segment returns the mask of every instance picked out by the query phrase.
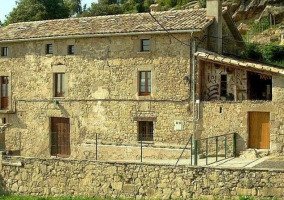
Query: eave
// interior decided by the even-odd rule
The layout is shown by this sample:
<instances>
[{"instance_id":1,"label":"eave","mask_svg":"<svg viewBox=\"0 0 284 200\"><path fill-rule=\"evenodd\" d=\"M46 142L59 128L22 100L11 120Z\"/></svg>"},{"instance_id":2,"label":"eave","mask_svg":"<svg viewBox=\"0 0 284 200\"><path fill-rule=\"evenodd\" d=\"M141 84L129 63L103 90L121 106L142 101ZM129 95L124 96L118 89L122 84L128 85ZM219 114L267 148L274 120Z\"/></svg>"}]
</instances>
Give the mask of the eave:
<instances>
[{"instance_id":1,"label":"eave","mask_svg":"<svg viewBox=\"0 0 284 200\"><path fill-rule=\"evenodd\" d=\"M277 67L270 65L262 63L254 62L247 60L230 57L224 55L216 54L216 53L204 50L198 50L195 54L198 60L201 60L215 63L226 66L235 68L242 69L254 72L259 72L264 74L273 75L279 74L284 75L284 68Z\"/></svg>"}]
</instances>

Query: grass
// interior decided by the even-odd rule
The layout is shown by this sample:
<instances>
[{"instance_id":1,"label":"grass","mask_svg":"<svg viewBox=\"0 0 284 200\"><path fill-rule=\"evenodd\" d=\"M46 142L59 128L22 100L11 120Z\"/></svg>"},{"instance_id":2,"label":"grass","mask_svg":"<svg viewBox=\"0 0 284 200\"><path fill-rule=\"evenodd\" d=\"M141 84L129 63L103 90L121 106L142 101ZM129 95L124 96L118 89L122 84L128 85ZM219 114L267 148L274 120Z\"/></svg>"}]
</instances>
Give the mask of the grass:
<instances>
[{"instance_id":1,"label":"grass","mask_svg":"<svg viewBox=\"0 0 284 200\"><path fill-rule=\"evenodd\" d=\"M111 200L113 198L102 198L86 197L41 197L25 196L0 196L0 199L3 200L100 200L107 199ZM117 200L123 200L118 198Z\"/></svg>"},{"instance_id":2,"label":"grass","mask_svg":"<svg viewBox=\"0 0 284 200\"><path fill-rule=\"evenodd\" d=\"M0 200L114 200L114 198L103 198L87 197L42 197L24 196L0 196ZM245 196L239 196L238 200L277 200L277 198L261 198ZM125 200L122 198L115 198L117 200ZM220 198L215 198L213 199L217 200ZM132 198L128 199L129 200ZM222 197L221 199L223 199ZM206 200L205 198L204 200Z\"/></svg>"}]
</instances>

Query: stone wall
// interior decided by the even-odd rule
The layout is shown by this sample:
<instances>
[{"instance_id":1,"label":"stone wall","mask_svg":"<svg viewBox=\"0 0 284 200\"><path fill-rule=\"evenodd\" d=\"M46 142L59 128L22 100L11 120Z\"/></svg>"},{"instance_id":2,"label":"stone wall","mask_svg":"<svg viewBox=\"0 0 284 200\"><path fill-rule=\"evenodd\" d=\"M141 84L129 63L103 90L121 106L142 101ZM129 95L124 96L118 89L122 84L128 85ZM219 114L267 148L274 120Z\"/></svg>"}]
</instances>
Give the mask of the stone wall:
<instances>
[{"instance_id":1,"label":"stone wall","mask_svg":"<svg viewBox=\"0 0 284 200\"><path fill-rule=\"evenodd\" d=\"M71 196L110 197L158 199L178 199L201 198L211 198L215 197L226 198L237 198L240 196L284 198L284 184L283 182L284 174L282 170L273 170L234 168L236 169L204 167L176 166L164 165L125 163L101 162L86 160L45 159L15 157L2 159L1 181L2 189L1 194L5 193L21 195L46 196Z\"/></svg>"}]
</instances>

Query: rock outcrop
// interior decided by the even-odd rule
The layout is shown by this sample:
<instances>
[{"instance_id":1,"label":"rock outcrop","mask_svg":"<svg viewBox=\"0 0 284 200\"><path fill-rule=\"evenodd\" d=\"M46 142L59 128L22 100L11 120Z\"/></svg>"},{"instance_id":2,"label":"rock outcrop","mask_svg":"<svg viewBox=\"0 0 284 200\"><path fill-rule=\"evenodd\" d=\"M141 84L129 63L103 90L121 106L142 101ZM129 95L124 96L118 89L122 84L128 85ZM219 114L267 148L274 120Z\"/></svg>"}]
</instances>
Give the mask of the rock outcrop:
<instances>
[{"instance_id":1,"label":"rock outcrop","mask_svg":"<svg viewBox=\"0 0 284 200\"><path fill-rule=\"evenodd\" d=\"M222 6L226 6L229 10L231 14L233 19L237 25L240 32L243 35L247 34L247 32L251 30L252 24L257 23L264 19L269 19L269 23L271 26L274 25L279 24L283 21L284 17L284 0L242 0L239 2L235 2L233 3L229 1L224 2ZM281 26L278 31L274 33L268 30L258 35L255 33L252 34L255 36L251 36L250 41L255 41L263 43L269 42L267 43L274 42L280 40L281 30ZM264 38L261 37L264 36Z\"/></svg>"},{"instance_id":2,"label":"rock outcrop","mask_svg":"<svg viewBox=\"0 0 284 200\"><path fill-rule=\"evenodd\" d=\"M233 20L237 23L241 21L254 19L252 20L259 20L264 17L271 16L271 18L276 18L272 21L275 21L275 23L279 23L282 22L284 14L284 1L282 0L255 0L247 1L249 0L244 0L238 3L232 3L228 1L223 3L223 5L228 7L232 15Z\"/></svg>"}]
</instances>

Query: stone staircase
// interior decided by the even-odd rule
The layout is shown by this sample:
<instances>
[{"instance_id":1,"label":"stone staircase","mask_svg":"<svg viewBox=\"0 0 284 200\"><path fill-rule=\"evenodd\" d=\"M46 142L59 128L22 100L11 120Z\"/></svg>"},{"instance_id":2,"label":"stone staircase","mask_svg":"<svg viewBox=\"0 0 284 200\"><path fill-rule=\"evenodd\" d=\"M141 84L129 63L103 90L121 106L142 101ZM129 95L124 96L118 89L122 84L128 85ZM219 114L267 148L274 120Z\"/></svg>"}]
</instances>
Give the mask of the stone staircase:
<instances>
[{"instance_id":1,"label":"stone staircase","mask_svg":"<svg viewBox=\"0 0 284 200\"><path fill-rule=\"evenodd\" d=\"M240 152L240 158L261 158L267 156L271 155L270 154L270 150L266 149L247 149L245 150Z\"/></svg>"}]
</instances>

